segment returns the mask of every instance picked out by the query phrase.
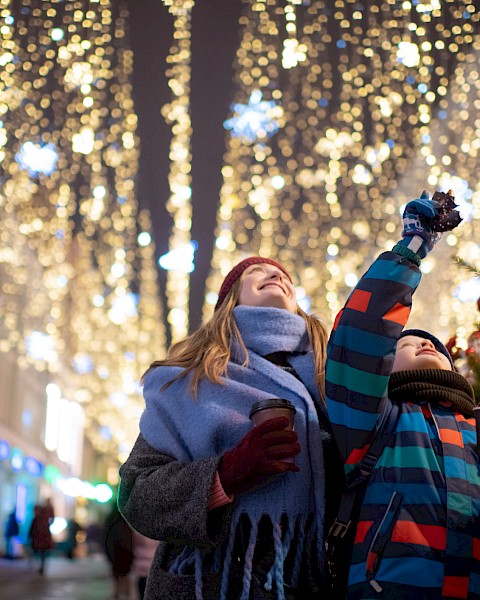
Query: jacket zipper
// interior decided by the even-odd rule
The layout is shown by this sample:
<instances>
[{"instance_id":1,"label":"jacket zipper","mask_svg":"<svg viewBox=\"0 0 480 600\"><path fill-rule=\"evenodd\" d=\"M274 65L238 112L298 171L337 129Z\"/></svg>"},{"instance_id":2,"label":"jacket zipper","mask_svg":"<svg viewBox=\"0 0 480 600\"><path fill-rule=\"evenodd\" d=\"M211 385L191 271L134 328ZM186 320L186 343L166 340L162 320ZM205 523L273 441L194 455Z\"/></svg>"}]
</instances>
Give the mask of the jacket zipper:
<instances>
[{"instance_id":1,"label":"jacket zipper","mask_svg":"<svg viewBox=\"0 0 480 600\"><path fill-rule=\"evenodd\" d=\"M436 419L435 415L432 409L431 403L428 402L427 405L431 414L437 433L439 441L441 442L441 437L438 425Z\"/></svg>"},{"instance_id":2,"label":"jacket zipper","mask_svg":"<svg viewBox=\"0 0 480 600\"><path fill-rule=\"evenodd\" d=\"M367 577L369 579L369 583L376 592L378 593L382 592L382 588L379 584L374 578L376 572L375 565L377 562L378 556L373 552L373 548L382 528L382 524L383 525L390 512L394 500L398 494L397 492L393 492L382 519L373 538L368 551L367 556ZM369 559L372 554L372 564L369 568ZM372 576L369 578L369 573Z\"/></svg>"}]
</instances>

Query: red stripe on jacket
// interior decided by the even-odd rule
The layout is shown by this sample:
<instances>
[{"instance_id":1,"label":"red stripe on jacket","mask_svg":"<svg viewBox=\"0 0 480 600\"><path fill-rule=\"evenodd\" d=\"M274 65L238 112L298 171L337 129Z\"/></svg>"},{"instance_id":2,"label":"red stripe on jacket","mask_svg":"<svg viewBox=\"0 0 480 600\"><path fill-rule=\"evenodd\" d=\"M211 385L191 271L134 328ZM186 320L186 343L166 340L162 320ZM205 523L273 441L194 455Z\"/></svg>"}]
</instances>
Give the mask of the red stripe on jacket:
<instances>
[{"instance_id":1,"label":"red stripe on jacket","mask_svg":"<svg viewBox=\"0 0 480 600\"><path fill-rule=\"evenodd\" d=\"M394 527L392 535L392 542L408 543L426 546L440 550L446 550L446 531L445 527L434 525L430 525L418 524L411 521L399 520Z\"/></svg>"},{"instance_id":2,"label":"red stripe on jacket","mask_svg":"<svg viewBox=\"0 0 480 600\"><path fill-rule=\"evenodd\" d=\"M366 536L374 521L359 521L357 527L355 539L355 544L360 544L364 542Z\"/></svg>"},{"instance_id":3,"label":"red stripe on jacket","mask_svg":"<svg viewBox=\"0 0 480 600\"><path fill-rule=\"evenodd\" d=\"M352 465L350 464L355 464L359 463L368 450L370 446L369 443L362 448L360 449L357 448L353 449L349 456L347 457L346 462L345 464Z\"/></svg>"},{"instance_id":4,"label":"red stripe on jacket","mask_svg":"<svg viewBox=\"0 0 480 600\"><path fill-rule=\"evenodd\" d=\"M446 597L462 599L468 599L468 594L469 578L467 577L445 576L442 591L442 597Z\"/></svg>"},{"instance_id":5,"label":"red stripe on jacket","mask_svg":"<svg viewBox=\"0 0 480 600\"><path fill-rule=\"evenodd\" d=\"M448 429L440 428L439 431L440 437L442 442L454 445L463 448L464 446L463 438L461 432Z\"/></svg>"}]
</instances>

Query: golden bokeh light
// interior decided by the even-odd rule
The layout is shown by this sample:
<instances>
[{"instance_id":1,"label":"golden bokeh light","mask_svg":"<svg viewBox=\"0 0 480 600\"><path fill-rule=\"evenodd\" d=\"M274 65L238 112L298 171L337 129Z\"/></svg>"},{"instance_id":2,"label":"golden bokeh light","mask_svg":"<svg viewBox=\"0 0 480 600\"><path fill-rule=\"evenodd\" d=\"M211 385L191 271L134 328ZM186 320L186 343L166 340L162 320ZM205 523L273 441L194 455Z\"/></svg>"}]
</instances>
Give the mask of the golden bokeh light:
<instances>
[{"instance_id":1,"label":"golden bokeh light","mask_svg":"<svg viewBox=\"0 0 480 600\"><path fill-rule=\"evenodd\" d=\"M128 15L120 4L104 0L92 4L81 2L30 1L18 2L1 0L2 59L0 85L2 190L0 194L0 350L17 354L20 368L34 367L48 373L48 381L56 382L65 397L80 404L86 416L86 433L96 449L121 460L126 457L138 433L138 419L144 405L138 380L151 361L165 353L165 334L157 284L153 244L139 245L138 236L151 230L149 213L138 209L134 183L138 165L137 117L133 108L131 78L133 56L124 35Z\"/></svg>"},{"instance_id":2,"label":"golden bokeh light","mask_svg":"<svg viewBox=\"0 0 480 600\"><path fill-rule=\"evenodd\" d=\"M401 233L401 207L408 199L418 197L422 190L453 190L465 219L458 233L441 242L424 271L424 283L416 298L411 323L434 330L446 339L456 331L470 331L477 317L474 292L468 289L472 276L453 259L457 255L479 268L480 194L478 175L480 168L480 89L478 67L480 56L480 12L473 0L401 2L370 2L363 5L348 0L296 2L246 2L241 22L241 40L236 59L236 96L226 139L223 178L211 274L208 280L204 318L210 317L222 278L237 261L250 254L276 257L293 273L308 296L311 311L321 316L329 326L362 272L379 252L391 248ZM247 115L252 128L261 118L264 130L275 118L251 103L256 94L277 107L276 130L268 137L248 130Z\"/></svg>"}]
</instances>

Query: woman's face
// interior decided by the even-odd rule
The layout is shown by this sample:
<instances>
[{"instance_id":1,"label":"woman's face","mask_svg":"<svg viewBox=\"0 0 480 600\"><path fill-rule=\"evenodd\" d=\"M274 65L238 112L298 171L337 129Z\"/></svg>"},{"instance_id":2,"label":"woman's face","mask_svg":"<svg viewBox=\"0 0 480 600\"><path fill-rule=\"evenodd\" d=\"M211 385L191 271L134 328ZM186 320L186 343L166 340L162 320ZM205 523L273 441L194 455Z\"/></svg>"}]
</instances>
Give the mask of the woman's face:
<instances>
[{"instance_id":1,"label":"woman's face","mask_svg":"<svg viewBox=\"0 0 480 600\"><path fill-rule=\"evenodd\" d=\"M246 269L242 275L240 295L238 305L272 307L285 309L295 314L297 305L295 287L282 270L275 266L267 263L260 263L252 265Z\"/></svg>"}]
</instances>

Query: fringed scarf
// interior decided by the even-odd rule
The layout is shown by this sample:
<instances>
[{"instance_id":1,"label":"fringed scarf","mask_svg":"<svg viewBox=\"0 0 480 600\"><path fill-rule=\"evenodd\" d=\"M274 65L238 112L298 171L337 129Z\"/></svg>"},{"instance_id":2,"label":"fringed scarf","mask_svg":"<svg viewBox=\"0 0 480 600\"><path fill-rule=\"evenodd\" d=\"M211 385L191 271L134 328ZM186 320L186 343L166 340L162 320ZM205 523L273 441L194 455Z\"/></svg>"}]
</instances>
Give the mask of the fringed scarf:
<instances>
[{"instance_id":1,"label":"fringed scarf","mask_svg":"<svg viewBox=\"0 0 480 600\"><path fill-rule=\"evenodd\" d=\"M289 399L296 408L295 427L302 450L295 460L300 469L299 473L286 473L258 489L236 497L229 538L216 553L213 564L222 572L221 600L228 599L228 579L237 528L242 515L247 515L251 525L250 539L245 554L241 600L248 600L252 573L252 562L260 519L266 516L271 520L275 555L265 586L268 591L275 584L279 600L284 600L284 584L297 585L300 562L306 546L315 538L321 569L323 565L324 514L325 504L324 466L321 434L315 403L321 404L315 381L313 354L310 347L304 318L284 310L275 308L239 306L234 309L234 317L248 352L248 365L244 368L244 352L236 341L231 344L231 357L223 386L205 380L200 383L198 396L194 401L188 391L189 378L180 379L162 392L161 387L182 372L178 367L160 367L148 372L144 385L146 407L140 422L141 434L152 447L181 461L189 462L221 454L235 446L252 427L249 412L253 404L260 400L275 397ZM200 548L185 548L170 570L181 575L187 565L195 564L197 600L202 598L201 582L204 562ZM289 361L300 379L262 357L276 352L292 353ZM284 583L284 562L290 549L295 553L290 581ZM307 528L308 516L313 517L313 527ZM294 535L296 544L291 548Z\"/></svg>"}]
</instances>

